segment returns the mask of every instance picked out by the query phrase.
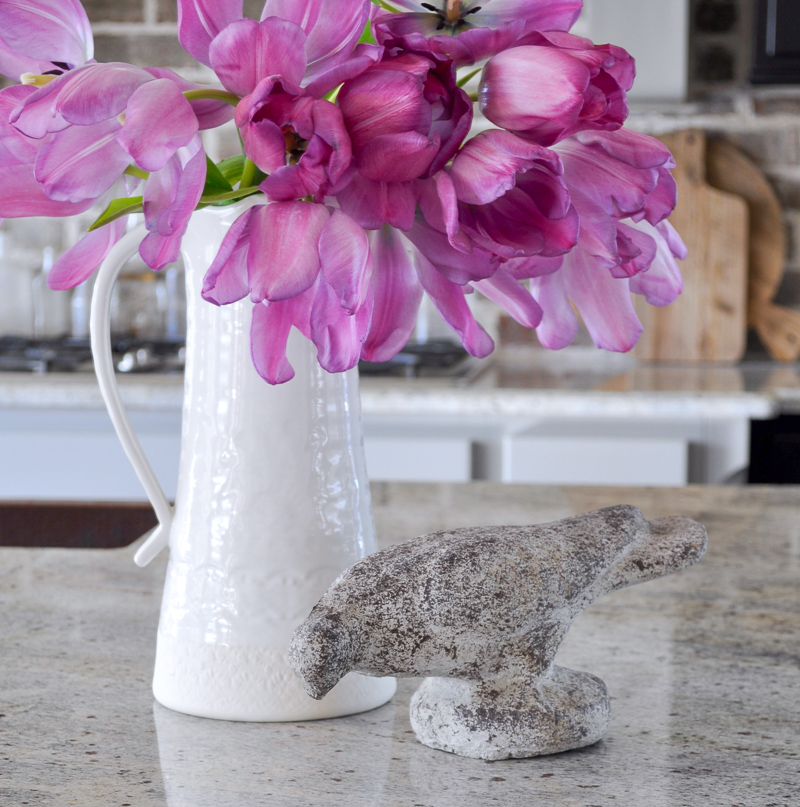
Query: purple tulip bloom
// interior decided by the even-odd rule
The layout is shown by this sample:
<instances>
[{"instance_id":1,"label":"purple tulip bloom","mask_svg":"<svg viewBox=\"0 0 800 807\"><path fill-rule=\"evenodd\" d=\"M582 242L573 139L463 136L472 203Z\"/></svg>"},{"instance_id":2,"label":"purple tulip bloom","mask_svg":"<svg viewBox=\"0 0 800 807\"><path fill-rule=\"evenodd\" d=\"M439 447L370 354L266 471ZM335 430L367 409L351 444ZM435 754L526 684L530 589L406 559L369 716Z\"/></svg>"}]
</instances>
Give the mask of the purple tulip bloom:
<instances>
[{"instance_id":1,"label":"purple tulip bloom","mask_svg":"<svg viewBox=\"0 0 800 807\"><path fill-rule=\"evenodd\" d=\"M589 129L614 130L621 128L628 114L626 92L632 84L634 73L633 59L622 49L611 45L595 46L588 40L568 34L555 33L529 35L522 45L507 50L493 57L484 68L479 91L481 109L488 119L500 127L548 146L576 132Z\"/></svg>"},{"instance_id":2,"label":"purple tulip bloom","mask_svg":"<svg viewBox=\"0 0 800 807\"><path fill-rule=\"evenodd\" d=\"M351 58L374 7L369 0L266 0L261 17L261 24L242 18L242 0L178 0L178 30L181 44L195 58L214 69L229 89L239 95L249 94L262 79L278 74L294 80L296 84L312 82ZM292 76L274 69L276 62L284 64L292 60L303 67L299 73ZM239 88L234 90L231 81Z\"/></svg>"},{"instance_id":3,"label":"purple tulip bloom","mask_svg":"<svg viewBox=\"0 0 800 807\"><path fill-rule=\"evenodd\" d=\"M8 122L9 115L19 104L36 92L36 88L27 86L16 86L0 90L0 218L8 218L30 216L61 216L77 214L89 208L94 200L85 200L77 203L49 198L35 176L34 166L43 142L26 136ZM45 146L49 140L49 135L44 142Z\"/></svg>"},{"instance_id":4,"label":"purple tulip bloom","mask_svg":"<svg viewBox=\"0 0 800 807\"><path fill-rule=\"evenodd\" d=\"M562 175L563 171L561 160L555 152L502 131L490 130L473 137L459 152L449 170L459 202L459 220L464 231L476 245L506 259L536 256L553 257L565 254L575 245L578 235L578 217Z\"/></svg>"},{"instance_id":5,"label":"purple tulip bloom","mask_svg":"<svg viewBox=\"0 0 800 807\"><path fill-rule=\"evenodd\" d=\"M332 373L352 368L358 361L371 319L374 296L370 282L372 267L369 240L363 229L342 211L307 202L288 201L252 207L234 222L204 280L203 298L220 305L238 301L249 295L255 305L251 334L254 365L261 375L271 383L283 383L295 374L286 357L286 344L291 326L296 327L316 345L321 366Z\"/></svg>"},{"instance_id":6,"label":"purple tulip bloom","mask_svg":"<svg viewBox=\"0 0 800 807\"><path fill-rule=\"evenodd\" d=\"M57 75L89 62L93 55L93 39L89 21L79 0L15 0L11 2L0 2L0 73L16 81L23 73Z\"/></svg>"},{"instance_id":7,"label":"purple tulip bloom","mask_svg":"<svg viewBox=\"0 0 800 807\"><path fill-rule=\"evenodd\" d=\"M352 143L353 171L335 192L342 209L367 229L378 229L387 223L405 231L411 230L416 218L418 189L415 182L434 176L451 160L468 133L472 120L472 105L466 93L456 85L453 62L436 57L417 54L405 54L401 56L386 58L343 86L337 99Z\"/></svg>"},{"instance_id":8,"label":"purple tulip bloom","mask_svg":"<svg viewBox=\"0 0 800 807\"><path fill-rule=\"evenodd\" d=\"M453 60L459 65L466 65L481 61L513 45L531 31L568 31L581 13L582 0L429 0L396 0L391 5L405 9L410 13L380 15L374 22L378 41L388 47L402 47L408 50L430 50Z\"/></svg>"},{"instance_id":9,"label":"purple tulip bloom","mask_svg":"<svg viewBox=\"0 0 800 807\"><path fill-rule=\"evenodd\" d=\"M183 95L182 80L174 80L170 71L149 71L124 64L112 63L87 65L65 73L40 89L25 88L7 119L28 143L37 195L86 208L113 186L131 164L150 173L144 192L145 218L149 232L140 248L141 256L155 270L177 259L181 238L200 197L205 181L205 157L198 138L199 123L194 107ZM63 258L52 281L60 286L79 283L96 268L122 233L116 222L86 236L82 242ZM225 120L216 103L199 109L211 121ZM64 214L55 207L53 215ZM73 260L82 262L76 269Z\"/></svg>"},{"instance_id":10,"label":"purple tulip bloom","mask_svg":"<svg viewBox=\"0 0 800 807\"><path fill-rule=\"evenodd\" d=\"M252 93L244 98L237 108L236 117L247 156L269 176L260 187L269 198L276 201L288 201L309 196L320 202L341 179L350 166L352 157L351 144L340 109L330 102L310 97L306 91L285 81L269 78L263 80Z\"/></svg>"},{"instance_id":11,"label":"purple tulip bloom","mask_svg":"<svg viewBox=\"0 0 800 807\"><path fill-rule=\"evenodd\" d=\"M683 288L675 258L685 257L685 246L663 219L674 207L676 199L675 184L667 169L675 165L668 150L656 139L630 132L586 132L564 140L555 147L564 164L564 177L581 219L580 237L575 248L565 258L560 272L533 280L533 292L545 313L537 332L543 345L556 350L571 343L577 332L577 321L572 306L579 311L597 347L622 352L632 349L641 333L641 325L631 303L630 292L643 294L651 304L664 305L674 300Z\"/></svg>"}]
</instances>

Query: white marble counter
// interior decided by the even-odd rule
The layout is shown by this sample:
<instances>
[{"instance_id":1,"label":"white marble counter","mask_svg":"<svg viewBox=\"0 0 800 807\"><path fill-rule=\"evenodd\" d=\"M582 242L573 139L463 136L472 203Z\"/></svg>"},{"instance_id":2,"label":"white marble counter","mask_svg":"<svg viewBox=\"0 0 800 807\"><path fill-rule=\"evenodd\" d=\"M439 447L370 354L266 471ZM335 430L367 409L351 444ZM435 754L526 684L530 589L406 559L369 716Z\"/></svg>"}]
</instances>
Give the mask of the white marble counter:
<instances>
[{"instance_id":1,"label":"white marble counter","mask_svg":"<svg viewBox=\"0 0 800 807\"><path fill-rule=\"evenodd\" d=\"M618 418L639 417L676 418L719 417L770 418L781 412L800 412L800 366L750 361L735 366L642 364L628 357L579 348L559 353L523 350L499 352L485 361L473 363L471 372L453 379L362 377L361 391L364 416L457 416L483 418L578 417L584 416ZM93 374L44 374L0 373L0 409L102 409L102 403ZM123 397L130 408L143 411L179 411L182 404L182 377L178 375L134 375L120 378Z\"/></svg>"},{"instance_id":2,"label":"white marble counter","mask_svg":"<svg viewBox=\"0 0 800 807\"><path fill-rule=\"evenodd\" d=\"M306 724L234 724L185 717L154 704L149 688L164 560L142 570L133 566L132 551L0 549L0 804L96 807L489 807L734 807L795 807L800 787L800 489L686 487L679 490L552 488L492 485L375 485L373 490L378 531L384 545L433 529L489 523L535 523L620 502L636 503L651 518L678 512L704 520L710 535L708 555L700 564L678 575L622 591L599 601L578 619L557 661L604 678L612 696L612 724L605 739L592 747L552 757L491 763L460 758L418 745L408 723L407 704L416 682L404 681L394 702L364 715Z\"/></svg>"}]
</instances>

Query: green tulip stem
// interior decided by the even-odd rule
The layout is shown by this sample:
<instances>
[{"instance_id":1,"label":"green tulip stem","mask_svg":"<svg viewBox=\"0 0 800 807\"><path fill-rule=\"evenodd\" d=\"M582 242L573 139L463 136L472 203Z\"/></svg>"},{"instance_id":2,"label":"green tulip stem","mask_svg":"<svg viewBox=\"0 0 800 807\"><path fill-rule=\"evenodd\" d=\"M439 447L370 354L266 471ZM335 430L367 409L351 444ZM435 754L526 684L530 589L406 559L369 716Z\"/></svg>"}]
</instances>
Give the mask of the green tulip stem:
<instances>
[{"instance_id":1,"label":"green tulip stem","mask_svg":"<svg viewBox=\"0 0 800 807\"><path fill-rule=\"evenodd\" d=\"M209 88L210 89L199 89L186 91L182 94L190 101L195 100L215 100L224 102L236 107L241 99L234 94L226 91Z\"/></svg>"},{"instance_id":2,"label":"green tulip stem","mask_svg":"<svg viewBox=\"0 0 800 807\"><path fill-rule=\"evenodd\" d=\"M253 187L253 183L257 168L254 162L248 158L246 158L244 163L241 180L239 186L240 190L251 187Z\"/></svg>"}]
</instances>

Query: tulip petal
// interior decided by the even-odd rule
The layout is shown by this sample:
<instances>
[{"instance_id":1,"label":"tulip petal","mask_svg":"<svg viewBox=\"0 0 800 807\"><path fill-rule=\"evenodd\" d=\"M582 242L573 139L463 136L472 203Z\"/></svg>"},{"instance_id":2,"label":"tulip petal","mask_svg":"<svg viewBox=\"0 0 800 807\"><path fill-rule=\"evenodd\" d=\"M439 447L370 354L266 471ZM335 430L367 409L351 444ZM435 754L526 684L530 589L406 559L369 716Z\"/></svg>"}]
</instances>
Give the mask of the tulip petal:
<instances>
[{"instance_id":1,"label":"tulip petal","mask_svg":"<svg viewBox=\"0 0 800 807\"><path fill-rule=\"evenodd\" d=\"M543 311L542 320L536 329L538 338L543 347L553 350L560 350L571 344L577 335L579 324L567 293L564 269L553 273L536 278L531 281L531 292Z\"/></svg>"},{"instance_id":2,"label":"tulip petal","mask_svg":"<svg viewBox=\"0 0 800 807\"><path fill-rule=\"evenodd\" d=\"M72 68L83 64L93 57L93 39L90 23L79 0L16 0L0 4L0 41L9 53L40 62L61 62ZM8 75L17 81L20 73Z\"/></svg>"},{"instance_id":3,"label":"tulip petal","mask_svg":"<svg viewBox=\"0 0 800 807\"><path fill-rule=\"evenodd\" d=\"M555 48L535 46L520 46L500 53L492 58L484 68L479 92L481 109L487 118L503 129L525 134L545 146L552 144L575 125L583 107L585 94L590 80L590 71L580 60Z\"/></svg>"},{"instance_id":4,"label":"tulip petal","mask_svg":"<svg viewBox=\"0 0 800 807\"><path fill-rule=\"evenodd\" d=\"M16 53L0 39L0 74L13 80L18 81L23 74L30 73L38 75L44 73L53 66L51 62L34 59Z\"/></svg>"},{"instance_id":5,"label":"tulip petal","mask_svg":"<svg viewBox=\"0 0 800 807\"><path fill-rule=\"evenodd\" d=\"M255 208L251 207L236 219L228 230L216 255L203 280L202 293L203 299L217 305L224 305L236 302L247 296L249 292L247 269L247 256L250 238L250 222Z\"/></svg>"},{"instance_id":6,"label":"tulip petal","mask_svg":"<svg viewBox=\"0 0 800 807\"><path fill-rule=\"evenodd\" d=\"M68 82L86 68L80 68L63 74L28 96L16 108L10 115L8 121L27 136L37 139L43 139L48 133L61 131L71 125L55 110L55 102L60 92Z\"/></svg>"},{"instance_id":7,"label":"tulip petal","mask_svg":"<svg viewBox=\"0 0 800 807\"><path fill-rule=\"evenodd\" d=\"M377 41L389 49L400 47L406 50L420 52L431 51L447 59L452 59L457 66L471 65L480 62L516 44L528 29L523 18L505 24L498 30L483 27L462 29L458 36L439 35L441 19L436 15L428 12L420 13L411 12L400 14L383 14L378 16L374 24Z\"/></svg>"},{"instance_id":8,"label":"tulip petal","mask_svg":"<svg viewBox=\"0 0 800 807\"><path fill-rule=\"evenodd\" d=\"M310 318L312 339L318 350L317 357L321 367L331 373L343 372L352 368L358 363L369 325L372 311L372 296L351 316L342 308L336 292L326 281L324 277L320 276Z\"/></svg>"},{"instance_id":9,"label":"tulip petal","mask_svg":"<svg viewBox=\"0 0 800 807\"><path fill-rule=\"evenodd\" d=\"M468 253L472 251L472 244L470 240L460 229L458 201L454 185L450 177L446 172L442 171L427 180L418 180L415 184L417 199L423 217L427 223L435 229L446 233L450 244L454 249Z\"/></svg>"},{"instance_id":10,"label":"tulip petal","mask_svg":"<svg viewBox=\"0 0 800 807\"><path fill-rule=\"evenodd\" d=\"M59 217L79 214L92 206L96 202L94 198L86 199L76 203L54 200L47 197L40 183L36 181L32 165L16 164L7 166L0 165L0 218L17 218L35 216Z\"/></svg>"},{"instance_id":11,"label":"tulip petal","mask_svg":"<svg viewBox=\"0 0 800 807\"><path fill-rule=\"evenodd\" d=\"M206 178L206 158L197 135L190 145L179 149L163 169L150 175L145 186L143 205L146 225L149 232L140 245L139 255L152 268L157 270L179 259L181 240L201 196Z\"/></svg>"},{"instance_id":12,"label":"tulip petal","mask_svg":"<svg viewBox=\"0 0 800 807\"><path fill-rule=\"evenodd\" d=\"M568 295L578 310L596 346L600 348L617 352L626 352L634 347L642 331L642 326L633 308L628 279L615 278L582 250L578 246L567 258L563 267L565 286Z\"/></svg>"},{"instance_id":13,"label":"tulip petal","mask_svg":"<svg viewBox=\"0 0 800 807\"><path fill-rule=\"evenodd\" d=\"M383 136L411 132L427 136L432 124L431 105L424 100L422 80L419 76L396 69L383 68L370 71L347 83L337 96L337 103L343 115L356 153L366 147L375 139Z\"/></svg>"},{"instance_id":14,"label":"tulip petal","mask_svg":"<svg viewBox=\"0 0 800 807\"><path fill-rule=\"evenodd\" d=\"M488 356L494 348L494 342L474 318L465 297L463 287L447 280L421 253L415 251L415 265L420 282L444 320L458 334L462 344L470 355L480 358Z\"/></svg>"},{"instance_id":15,"label":"tulip petal","mask_svg":"<svg viewBox=\"0 0 800 807\"><path fill-rule=\"evenodd\" d=\"M256 209L252 218L251 248L247 260L249 283L253 302L285 300L300 294L313 284L320 270L318 244L321 233L330 215L328 209L321 205L305 202L276 202Z\"/></svg>"},{"instance_id":16,"label":"tulip petal","mask_svg":"<svg viewBox=\"0 0 800 807\"><path fill-rule=\"evenodd\" d=\"M615 146L613 149L606 147L620 136L620 132L594 133L599 136L585 143L584 138L571 137L564 140L555 147L563 162L566 181L576 197L576 191L593 201L606 215L621 218L637 214L645 208L649 194L656 190L660 178L658 166L648 165L653 161L648 158L637 158L636 150L626 152ZM662 160L671 159L668 151L660 154ZM576 201L579 211L583 215L582 206Z\"/></svg>"},{"instance_id":17,"label":"tulip petal","mask_svg":"<svg viewBox=\"0 0 800 807\"><path fill-rule=\"evenodd\" d=\"M305 45L306 37L299 25L275 17L271 17L259 23L249 19L241 19L229 25L212 42L209 52L213 69L226 88L239 96L245 96L253 92L261 80L273 76L280 76L295 84L299 85L303 78L306 67Z\"/></svg>"},{"instance_id":18,"label":"tulip petal","mask_svg":"<svg viewBox=\"0 0 800 807\"><path fill-rule=\"evenodd\" d=\"M121 218L84 235L75 245L63 253L54 263L48 275L47 282L49 287L56 290L66 290L79 285L98 269L112 248L124 235L127 222L126 218Z\"/></svg>"},{"instance_id":19,"label":"tulip petal","mask_svg":"<svg viewBox=\"0 0 800 807\"><path fill-rule=\"evenodd\" d=\"M209 48L213 40L225 27L242 18L243 0L178 0L178 38L185 50L196 59L207 66L211 66Z\"/></svg>"},{"instance_id":20,"label":"tulip petal","mask_svg":"<svg viewBox=\"0 0 800 807\"><path fill-rule=\"evenodd\" d=\"M191 106L177 86L167 79L157 79L141 86L132 94L128 102L125 121L117 140L139 168L149 172L156 172L163 168L178 148L187 145L198 131L198 122Z\"/></svg>"},{"instance_id":21,"label":"tulip petal","mask_svg":"<svg viewBox=\"0 0 800 807\"><path fill-rule=\"evenodd\" d=\"M363 178L377 182L404 182L413 180L426 174L440 150L440 143L438 137L431 139L416 132L406 132L377 136L361 148L356 157L356 163Z\"/></svg>"},{"instance_id":22,"label":"tulip petal","mask_svg":"<svg viewBox=\"0 0 800 807\"><path fill-rule=\"evenodd\" d=\"M75 126L53 135L51 140L43 145L36 159L35 166L36 180L41 183L47 196L58 201L80 202L87 199L95 199L109 189L119 178L130 163L130 158L120 146L116 139L121 127L116 118L90 126Z\"/></svg>"},{"instance_id":23,"label":"tulip petal","mask_svg":"<svg viewBox=\"0 0 800 807\"><path fill-rule=\"evenodd\" d=\"M342 210L358 222L364 229L377 230L387 223L403 231L409 231L415 222L416 200L410 183L374 182L356 174L346 187L337 191L336 196Z\"/></svg>"},{"instance_id":24,"label":"tulip petal","mask_svg":"<svg viewBox=\"0 0 800 807\"><path fill-rule=\"evenodd\" d=\"M631 279L630 290L634 293L644 296L648 303L655 306L664 306L673 302L683 292L683 278L675 258L684 259L687 254L685 246L672 225L668 222L662 222L656 228L643 223L636 225L650 235L656 242L657 254L649 269Z\"/></svg>"},{"instance_id":25,"label":"tulip petal","mask_svg":"<svg viewBox=\"0 0 800 807\"><path fill-rule=\"evenodd\" d=\"M241 134L246 155L264 172L270 174L286 163L286 142L285 137L279 126L272 121L267 119L257 121L249 121L242 125L239 130Z\"/></svg>"},{"instance_id":26,"label":"tulip petal","mask_svg":"<svg viewBox=\"0 0 800 807\"><path fill-rule=\"evenodd\" d=\"M484 0L481 4L481 11L475 15L475 24L490 27L494 27L522 18L529 29L538 31L569 30L578 18L582 8L582 0Z\"/></svg>"},{"instance_id":27,"label":"tulip petal","mask_svg":"<svg viewBox=\"0 0 800 807\"><path fill-rule=\"evenodd\" d=\"M463 285L469 282L483 279L492 275L499 264L499 257L481 249L475 248L469 254L453 249L444 233L439 232L423 222L417 221L407 235L416 248L444 276L457 285Z\"/></svg>"},{"instance_id":28,"label":"tulip petal","mask_svg":"<svg viewBox=\"0 0 800 807\"><path fill-rule=\"evenodd\" d=\"M355 48L351 57L341 63L316 72L315 78L305 88L309 95L316 98L323 97L346 81L350 80L364 72L375 63L379 62L384 52L384 48L374 45L362 43Z\"/></svg>"},{"instance_id":29,"label":"tulip petal","mask_svg":"<svg viewBox=\"0 0 800 807\"><path fill-rule=\"evenodd\" d=\"M229 121L234 117L235 111L231 105L223 101L217 101L209 99L196 99L189 102L194 112L201 130L214 129ZM156 78L170 80L183 92L199 89L208 89L208 85L188 81L173 71L166 68L153 68L147 67L146 71Z\"/></svg>"},{"instance_id":30,"label":"tulip petal","mask_svg":"<svg viewBox=\"0 0 800 807\"><path fill-rule=\"evenodd\" d=\"M9 156L0 161L0 165L9 163L12 158L14 162L33 164L42 142L29 137L18 130L8 122L9 117L13 110L37 89L33 87L20 85L10 87L0 90L0 147L7 152Z\"/></svg>"},{"instance_id":31,"label":"tulip petal","mask_svg":"<svg viewBox=\"0 0 800 807\"><path fill-rule=\"evenodd\" d=\"M256 304L253 309L250 334L251 340L251 354L254 366L260 376L273 385L284 383L292 379L295 373L286 356L286 349L289 335L292 325L291 301L286 302L265 304Z\"/></svg>"},{"instance_id":32,"label":"tulip petal","mask_svg":"<svg viewBox=\"0 0 800 807\"><path fill-rule=\"evenodd\" d=\"M305 48L308 59L308 78L314 79L326 70L348 58L360 39L370 14L370 3L363 0L266 0L261 20L273 16L290 21L300 26L308 38Z\"/></svg>"},{"instance_id":33,"label":"tulip petal","mask_svg":"<svg viewBox=\"0 0 800 807\"><path fill-rule=\"evenodd\" d=\"M564 254L574 246L578 238L579 222L577 213L573 207L561 218L551 219L544 215L533 198L518 187L512 189L490 204L462 209L461 222L466 233L485 249L509 258L542 254L550 257Z\"/></svg>"},{"instance_id":34,"label":"tulip petal","mask_svg":"<svg viewBox=\"0 0 800 807\"><path fill-rule=\"evenodd\" d=\"M630 278L640 273L648 270L656 256L657 248L655 241L651 236L638 228L621 223L617 223L617 246L620 262L617 266L611 267L610 272L614 278Z\"/></svg>"},{"instance_id":35,"label":"tulip petal","mask_svg":"<svg viewBox=\"0 0 800 807\"><path fill-rule=\"evenodd\" d=\"M323 228L319 240L319 251L322 275L335 293L340 305L348 314L352 314L363 305L369 287L372 265L368 238L363 228L340 210L334 210Z\"/></svg>"},{"instance_id":36,"label":"tulip petal","mask_svg":"<svg viewBox=\"0 0 800 807\"><path fill-rule=\"evenodd\" d=\"M370 242L373 265L372 282L374 305L369 331L362 348L362 359L373 362L388 361L403 348L411 336L416 325L418 311L423 293L408 249L402 236L392 227L384 226L371 234Z\"/></svg>"},{"instance_id":37,"label":"tulip petal","mask_svg":"<svg viewBox=\"0 0 800 807\"><path fill-rule=\"evenodd\" d=\"M152 75L142 69L122 63L90 64L80 71L72 73L72 79L65 83L58 95L54 105L54 111L70 123L82 126L86 126L101 122L120 115L125 109L131 96L137 88L154 80Z\"/></svg>"},{"instance_id":38,"label":"tulip petal","mask_svg":"<svg viewBox=\"0 0 800 807\"><path fill-rule=\"evenodd\" d=\"M502 268L518 280L522 280L536 278L551 274L557 271L562 267L564 260L563 256L550 257L534 256L511 259L502 264Z\"/></svg>"},{"instance_id":39,"label":"tulip petal","mask_svg":"<svg viewBox=\"0 0 800 807\"><path fill-rule=\"evenodd\" d=\"M480 133L464 144L447 170L452 179L459 199L470 204L486 204L493 201L516 185L516 173L524 173L538 163L545 164L554 175L562 174L561 162L557 154L550 150L502 130L489 130Z\"/></svg>"},{"instance_id":40,"label":"tulip petal","mask_svg":"<svg viewBox=\"0 0 800 807\"><path fill-rule=\"evenodd\" d=\"M522 286L520 282L501 267L492 277L473 283L474 287L489 299L496 303L515 319L520 324L528 328L536 328L541 322L543 313L541 308L529 291Z\"/></svg>"}]
</instances>

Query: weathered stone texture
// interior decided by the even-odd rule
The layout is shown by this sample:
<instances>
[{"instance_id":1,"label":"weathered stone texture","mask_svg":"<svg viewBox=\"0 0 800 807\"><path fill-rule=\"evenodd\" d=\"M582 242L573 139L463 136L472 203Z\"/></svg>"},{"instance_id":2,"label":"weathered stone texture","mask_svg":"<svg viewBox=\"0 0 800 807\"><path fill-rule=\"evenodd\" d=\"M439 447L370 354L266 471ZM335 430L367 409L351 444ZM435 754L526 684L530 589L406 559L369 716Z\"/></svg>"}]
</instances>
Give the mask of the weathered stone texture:
<instances>
[{"instance_id":1,"label":"weathered stone texture","mask_svg":"<svg viewBox=\"0 0 800 807\"><path fill-rule=\"evenodd\" d=\"M606 593L682 569L699 560L706 548L706 533L701 524L677 517L648 522L637 508L623 505L535 527L485 527L434 533L384 550L351 567L336 581L293 636L289 661L311 696L320 699L351 669L371 675L431 676L411 705L412 724L420 741L434 747L484 759L532 756L579 747L599 740L608 722L608 702L603 683L591 676L554 667L555 654L573 621L591 602Z\"/></svg>"}]
</instances>

